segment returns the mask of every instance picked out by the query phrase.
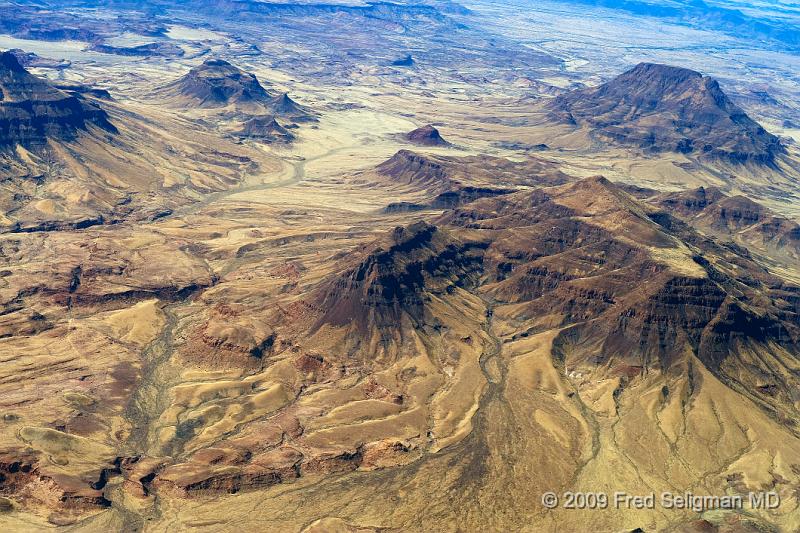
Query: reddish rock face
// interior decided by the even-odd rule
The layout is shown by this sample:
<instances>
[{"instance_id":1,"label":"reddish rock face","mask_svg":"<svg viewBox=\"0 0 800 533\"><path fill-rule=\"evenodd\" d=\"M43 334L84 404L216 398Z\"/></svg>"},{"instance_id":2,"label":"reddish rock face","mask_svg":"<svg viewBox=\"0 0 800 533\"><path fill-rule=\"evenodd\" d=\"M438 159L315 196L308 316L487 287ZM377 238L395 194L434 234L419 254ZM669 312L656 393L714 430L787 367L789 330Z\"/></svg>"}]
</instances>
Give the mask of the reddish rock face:
<instances>
[{"instance_id":1,"label":"reddish rock face","mask_svg":"<svg viewBox=\"0 0 800 533\"><path fill-rule=\"evenodd\" d=\"M102 489L105 484L106 474L101 472L99 480L91 481L61 474L43 471L40 458L32 454L22 454L12 451L2 451L0 455L0 505L5 501L8 508L13 509L15 504L4 496L17 497L22 494L26 495L24 505L29 508L43 507L50 512L49 521L57 525L67 525L75 522L81 515L107 507L111 504L103 495ZM57 506L53 508L53 502L58 502Z\"/></svg>"},{"instance_id":2,"label":"reddish rock face","mask_svg":"<svg viewBox=\"0 0 800 533\"><path fill-rule=\"evenodd\" d=\"M404 228L397 228L392 237L392 244L385 248L381 247L370 254L356 267L323 287L319 295L319 308L326 310L322 321L340 324L353 323L364 331L372 328L390 328L397 324L403 312L420 317L424 307L425 292L432 290L440 292L467 282L479 269L481 243L463 243L448 232L440 231L436 226L420 223Z\"/></svg>"}]
</instances>

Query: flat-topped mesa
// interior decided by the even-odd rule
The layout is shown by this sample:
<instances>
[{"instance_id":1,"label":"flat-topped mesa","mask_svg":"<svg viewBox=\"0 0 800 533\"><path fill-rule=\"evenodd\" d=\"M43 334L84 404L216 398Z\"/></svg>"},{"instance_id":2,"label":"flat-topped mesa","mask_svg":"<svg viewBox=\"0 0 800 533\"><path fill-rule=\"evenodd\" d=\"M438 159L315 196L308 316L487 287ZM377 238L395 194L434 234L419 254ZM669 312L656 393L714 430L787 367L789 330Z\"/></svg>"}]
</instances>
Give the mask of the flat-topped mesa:
<instances>
[{"instance_id":1,"label":"flat-topped mesa","mask_svg":"<svg viewBox=\"0 0 800 533\"><path fill-rule=\"evenodd\" d=\"M653 153L672 152L708 157L738 164L746 163L773 164L776 156L786 151L778 138L768 132L728 98L716 80L689 69L652 63L642 63L610 81L597 87L573 91L558 97L548 104L551 120L589 129L591 133L603 141L635 146Z\"/></svg>"},{"instance_id":2,"label":"flat-topped mesa","mask_svg":"<svg viewBox=\"0 0 800 533\"><path fill-rule=\"evenodd\" d=\"M213 108L235 104L258 103L268 106L274 97L261 84L256 76L241 69L224 60L218 59L209 59L199 66L192 69L184 76L164 88L174 96L186 98L194 101L201 107Z\"/></svg>"},{"instance_id":3,"label":"flat-topped mesa","mask_svg":"<svg viewBox=\"0 0 800 533\"><path fill-rule=\"evenodd\" d=\"M19 145L29 149L46 145L49 140L64 142L74 140L81 131L87 131L93 126L110 133L117 133L116 128L112 125L106 112L97 105L74 93L68 93L56 88L47 80L30 74L19 62L15 55L9 52L0 53L0 147L13 147Z\"/></svg>"},{"instance_id":4,"label":"flat-topped mesa","mask_svg":"<svg viewBox=\"0 0 800 533\"><path fill-rule=\"evenodd\" d=\"M441 136L439 131L434 126L430 124L416 129L406 134L405 137L409 142L422 146L449 146L450 144Z\"/></svg>"},{"instance_id":5,"label":"flat-topped mesa","mask_svg":"<svg viewBox=\"0 0 800 533\"><path fill-rule=\"evenodd\" d=\"M0 66L5 76L5 72L15 72L20 73L25 71L18 59L15 51L8 51L4 52L0 52Z\"/></svg>"}]
</instances>

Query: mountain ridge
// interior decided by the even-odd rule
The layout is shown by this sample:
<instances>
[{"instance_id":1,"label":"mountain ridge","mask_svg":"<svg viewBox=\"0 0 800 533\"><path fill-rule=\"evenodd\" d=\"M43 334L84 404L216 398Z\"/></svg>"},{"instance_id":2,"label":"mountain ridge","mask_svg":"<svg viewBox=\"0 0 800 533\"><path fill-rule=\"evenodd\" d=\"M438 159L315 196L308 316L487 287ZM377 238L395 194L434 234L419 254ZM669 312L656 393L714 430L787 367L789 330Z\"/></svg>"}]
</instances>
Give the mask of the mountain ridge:
<instances>
[{"instance_id":1,"label":"mountain ridge","mask_svg":"<svg viewBox=\"0 0 800 533\"><path fill-rule=\"evenodd\" d=\"M116 134L119 130L111 123L108 113L97 104L86 99L76 93L68 93L56 88L46 80L32 75L20 64L16 56L10 52L1 52L0 57L0 146L11 148L18 145L28 148L42 148L52 139L58 141L72 141L82 132L87 132L91 127L95 127L109 134Z\"/></svg>"}]
</instances>

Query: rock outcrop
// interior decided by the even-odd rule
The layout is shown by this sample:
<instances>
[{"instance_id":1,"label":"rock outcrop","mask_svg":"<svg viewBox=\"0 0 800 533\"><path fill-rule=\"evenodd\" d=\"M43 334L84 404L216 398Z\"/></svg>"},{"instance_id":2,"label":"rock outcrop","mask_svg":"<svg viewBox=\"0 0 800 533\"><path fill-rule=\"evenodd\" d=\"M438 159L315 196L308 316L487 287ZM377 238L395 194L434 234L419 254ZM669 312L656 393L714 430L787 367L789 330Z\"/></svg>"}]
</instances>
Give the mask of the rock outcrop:
<instances>
[{"instance_id":1,"label":"rock outcrop","mask_svg":"<svg viewBox=\"0 0 800 533\"><path fill-rule=\"evenodd\" d=\"M27 68L32 67L41 68L56 69L60 70L68 68L71 64L70 60L62 59L53 59L40 56L38 54L20 49L11 49L7 52L14 55L17 59L21 66Z\"/></svg>"},{"instance_id":2,"label":"rock outcrop","mask_svg":"<svg viewBox=\"0 0 800 533\"><path fill-rule=\"evenodd\" d=\"M393 156L376 167L376 171L381 175L399 183L410 184L419 187L429 188L437 190L445 190L453 185L446 169L446 165L434 158L407 150L400 150Z\"/></svg>"},{"instance_id":3,"label":"rock outcrop","mask_svg":"<svg viewBox=\"0 0 800 533\"><path fill-rule=\"evenodd\" d=\"M426 191L431 196L426 202L394 202L386 207L385 212L404 212L425 209L450 209L486 197L494 197L514 192L518 186L547 185L561 184L567 182L568 177L546 162L533 158L523 162L517 162L495 157L452 157L422 154L407 150L401 150L376 167L374 171L378 179L394 186Z\"/></svg>"},{"instance_id":4,"label":"rock outcrop","mask_svg":"<svg viewBox=\"0 0 800 533\"><path fill-rule=\"evenodd\" d=\"M174 96L185 98L199 106L209 108L222 107L233 104L261 104L266 106L270 105L273 97L261 84L256 76L241 69L224 60L218 59L209 59L199 66L192 69L184 76L165 87L166 91Z\"/></svg>"},{"instance_id":5,"label":"rock outcrop","mask_svg":"<svg viewBox=\"0 0 800 533\"><path fill-rule=\"evenodd\" d=\"M0 148L11 149L18 145L27 148L40 148L46 145L48 140L63 141L72 141L81 133L95 127L108 133L116 133L117 129L110 121L107 113L96 104L83 98L79 94L66 92L58 89L46 80L32 75L23 68L14 54L7 52L0 54Z\"/></svg>"},{"instance_id":6,"label":"rock outcrop","mask_svg":"<svg viewBox=\"0 0 800 533\"><path fill-rule=\"evenodd\" d=\"M407 54L406 56L395 60L391 62L391 66L400 67L413 67L416 63L411 54Z\"/></svg>"},{"instance_id":7,"label":"rock outcrop","mask_svg":"<svg viewBox=\"0 0 800 533\"><path fill-rule=\"evenodd\" d=\"M285 144L290 143L296 138L293 134L278 122L274 116L258 116L250 119L245 122L242 129L237 133L241 137L254 139L270 143L281 143Z\"/></svg>"},{"instance_id":8,"label":"rock outcrop","mask_svg":"<svg viewBox=\"0 0 800 533\"><path fill-rule=\"evenodd\" d=\"M728 196L717 189L701 187L693 190L662 194L653 198L651 202L702 232L739 245L742 249L760 252L773 257L793 261L800 261L800 224L771 210L760 204L742 195Z\"/></svg>"},{"instance_id":9,"label":"rock outcrop","mask_svg":"<svg viewBox=\"0 0 800 533\"><path fill-rule=\"evenodd\" d=\"M785 151L779 139L768 132L728 98L716 80L689 69L658 64L643 63L598 87L573 91L558 97L547 105L551 119L560 123L588 129L598 140L636 147L652 153L673 152L712 158L738 164L752 162L762 164L772 164L777 156Z\"/></svg>"},{"instance_id":10,"label":"rock outcrop","mask_svg":"<svg viewBox=\"0 0 800 533\"><path fill-rule=\"evenodd\" d=\"M395 328L404 313L418 320L422 318L426 293L445 293L454 287L470 283L479 270L481 262L481 244L461 241L453 235L430 224L419 223L405 228L398 227L387 241L379 246L355 267L323 288L319 296L319 307L326 311L319 321L336 325L353 325L366 335L369 328Z\"/></svg>"},{"instance_id":11,"label":"rock outcrop","mask_svg":"<svg viewBox=\"0 0 800 533\"><path fill-rule=\"evenodd\" d=\"M316 121L316 117L312 111L306 107L299 104L295 101L286 93L282 93L271 100L269 104L269 108L273 114L277 115L296 122L312 122Z\"/></svg>"},{"instance_id":12,"label":"rock outcrop","mask_svg":"<svg viewBox=\"0 0 800 533\"><path fill-rule=\"evenodd\" d=\"M359 328L363 338L371 326L383 331L381 338L403 338L386 334L385 328L403 328L404 317L418 329L435 324L435 310L429 305L460 287L484 295L498 304L512 307L514 320L528 324L528 335L554 327L563 329L555 343L556 355L568 366L588 365L618 372L654 370L667 373L685 366L687 353L693 353L725 383L756 382L770 369L761 364L757 370L739 358L757 348L772 353L777 345L786 350L800 351L800 315L782 283L768 273L745 252L715 243L671 216L638 200L604 178L590 178L574 184L482 199L448 212L432 225L416 225L396 230L387 245L383 243L324 290L317 306L325 310L320 323ZM788 388L758 397L759 401L792 409L792 394ZM747 209L734 219L748 218Z\"/></svg>"},{"instance_id":13,"label":"rock outcrop","mask_svg":"<svg viewBox=\"0 0 800 533\"><path fill-rule=\"evenodd\" d=\"M159 89L159 93L168 100L183 106L232 111L257 117L268 115L276 116L296 122L312 122L317 119L311 110L297 103L286 93L274 94L268 91L254 74L247 72L225 60L217 59L210 59L190 70L187 74L175 81Z\"/></svg>"},{"instance_id":14,"label":"rock outcrop","mask_svg":"<svg viewBox=\"0 0 800 533\"><path fill-rule=\"evenodd\" d=\"M445 140L434 126L430 125L426 125L410 132L405 135L406 140L413 144L421 146L448 146L451 144Z\"/></svg>"},{"instance_id":15,"label":"rock outcrop","mask_svg":"<svg viewBox=\"0 0 800 533\"><path fill-rule=\"evenodd\" d=\"M103 43L96 43L91 46L91 50L101 53L132 57L182 57L186 52L179 46L173 43L167 42L154 42L139 45L126 47L122 46L115 46Z\"/></svg>"}]
</instances>

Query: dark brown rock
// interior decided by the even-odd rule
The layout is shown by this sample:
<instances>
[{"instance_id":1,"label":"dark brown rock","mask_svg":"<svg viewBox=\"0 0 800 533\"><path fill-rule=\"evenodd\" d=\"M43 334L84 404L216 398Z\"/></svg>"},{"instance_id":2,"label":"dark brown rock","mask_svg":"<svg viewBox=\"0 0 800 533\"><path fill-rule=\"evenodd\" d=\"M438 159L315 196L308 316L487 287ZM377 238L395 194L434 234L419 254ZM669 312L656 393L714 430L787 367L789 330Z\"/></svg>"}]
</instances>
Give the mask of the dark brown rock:
<instances>
[{"instance_id":1,"label":"dark brown rock","mask_svg":"<svg viewBox=\"0 0 800 533\"><path fill-rule=\"evenodd\" d=\"M96 104L85 99L74 93L67 93L56 88L46 80L32 75L21 66L14 54L8 52L0 54L0 147L9 148L20 145L29 149L44 146L50 139L58 141L72 141L83 131L96 127L110 133L117 133L116 129L110 121L107 113Z\"/></svg>"},{"instance_id":2,"label":"dark brown rock","mask_svg":"<svg viewBox=\"0 0 800 533\"><path fill-rule=\"evenodd\" d=\"M643 63L598 87L570 92L554 99L548 106L552 119L562 123L589 128L600 140L637 147L653 153L674 152L704 156L736 163L753 162L770 165L784 150L778 138L770 134L727 97L716 80L689 69L650 63Z\"/></svg>"},{"instance_id":3,"label":"dark brown rock","mask_svg":"<svg viewBox=\"0 0 800 533\"><path fill-rule=\"evenodd\" d=\"M240 103L260 103L268 106L272 100L273 96L267 92L255 76L239 68L224 60L216 59L210 59L166 87L167 91L176 96L188 98L194 101L201 107L221 107L231 104Z\"/></svg>"},{"instance_id":4,"label":"dark brown rock","mask_svg":"<svg viewBox=\"0 0 800 533\"><path fill-rule=\"evenodd\" d=\"M294 135L277 121L274 116L258 116L248 120L238 134L239 136L247 138L256 139L267 142L282 143L289 143L296 139Z\"/></svg>"},{"instance_id":5,"label":"dark brown rock","mask_svg":"<svg viewBox=\"0 0 800 533\"><path fill-rule=\"evenodd\" d=\"M406 139L410 142L422 146L448 146L451 144L444 140L437 129L431 125L427 125L416 129L406 134Z\"/></svg>"}]
</instances>

